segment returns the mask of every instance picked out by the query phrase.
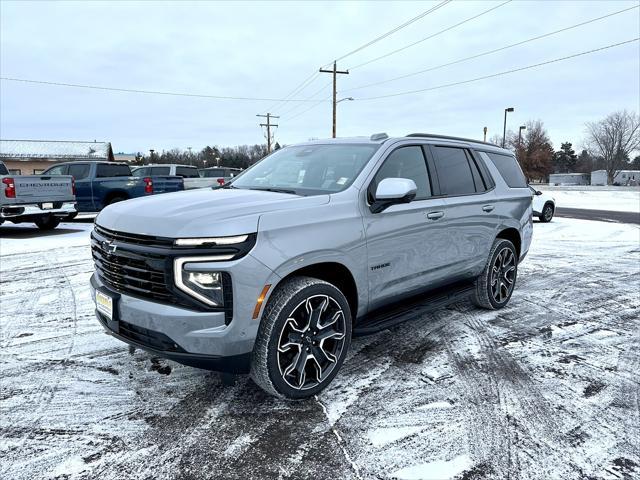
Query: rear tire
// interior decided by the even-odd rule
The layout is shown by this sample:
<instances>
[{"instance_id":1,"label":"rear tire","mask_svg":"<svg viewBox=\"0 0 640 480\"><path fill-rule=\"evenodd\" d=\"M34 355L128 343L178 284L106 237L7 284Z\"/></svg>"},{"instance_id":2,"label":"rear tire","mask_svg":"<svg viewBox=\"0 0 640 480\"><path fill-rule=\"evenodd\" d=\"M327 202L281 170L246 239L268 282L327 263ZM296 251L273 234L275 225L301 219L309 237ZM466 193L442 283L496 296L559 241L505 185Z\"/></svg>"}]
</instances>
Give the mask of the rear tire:
<instances>
[{"instance_id":1,"label":"rear tire","mask_svg":"<svg viewBox=\"0 0 640 480\"><path fill-rule=\"evenodd\" d=\"M43 217L37 218L34 222L39 229L45 231L52 230L56 228L59 224L60 220L50 215Z\"/></svg>"},{"instance_id":2,"label":"rear tire","mask_svg":"<svg viewBox=\"0 0 640 480\"><path fill-rule=\"evenodd\" d=\"M539 217L538 217L540 221L546 223L550 222L553 217L554 213L554 208L552 204L550 203L546 203L548 204L545 204L542 212Z\"/></svg>"},{"instance_id":3,"label":"rear tire","mask_svg":"<svg viewBox=\"0 0 640 480\"><path fill-rule=\"evenodd\" d=\"M325 388L337 374L347 354L352 335L352 319L347 299L335 286L319 279L308 277L294 277L279 286L270 298L263 314L251 360L251 376L255 383L267 392L279 397L297 400L311 397Z\"/></svg>"},{"instance_id":4,"label":"rear tire","mask_svg":"<svg viewBox=\"0 0 640 480\"><path fill-rule=\"evenodd\" d=\"M127 197L119 195L112 197L107 203L107 206L112 204L127 200Z\"/></svg>"},{"instance_id":5,"label":"rear tire","mask_svg":"<svg viewBox=\"0 0 640 480\"><path fill-rule=\"evenodd\" d=\"M511 241L501 238L497 238L494 242L489 255L488 261L479 277L475 280L474 285L475 289L472 299L475 304L482 308L493 310L502 308L508 304L514 289L517 277L518 258L516 249Z\"/></svg>"}]
</instances>

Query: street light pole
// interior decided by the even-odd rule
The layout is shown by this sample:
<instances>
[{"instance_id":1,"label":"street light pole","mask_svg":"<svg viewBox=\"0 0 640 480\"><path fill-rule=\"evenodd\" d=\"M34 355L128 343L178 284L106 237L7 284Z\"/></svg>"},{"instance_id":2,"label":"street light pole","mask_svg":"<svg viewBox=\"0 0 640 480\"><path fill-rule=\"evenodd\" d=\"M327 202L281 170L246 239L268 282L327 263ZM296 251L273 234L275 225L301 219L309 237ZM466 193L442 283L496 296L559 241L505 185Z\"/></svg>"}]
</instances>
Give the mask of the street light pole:
<instances>
[{"instance_id":1,"label":"street light pole","mask_svg":"<svg viewBox=\"0 0 640 480\"><path fill-rule=\"evenodd\" d=\"M485 125L485 127L483 127L484 139L483 141L486 142L486 138L488 129Z\"/></svg>"},{"instance_id":2,"label":"street light pole","mask_svg":"<svg viewBox=\"0 0 640 480\"><path fill-rule=\"evenodd\" d=\"M150 163L153 163L153 155L155 150L153 149L149 149L150 155Z\"/></svg>"},{"instance_id":3,"label":"street light pole","mask_svg":"<svg viewBox=\"0 0 640 480\"><path fill-rule=\"evenodd\" d=\"M524 125L519 127L518 145L519 149L521 145L522 130L526 130L526 125L525 127Z\"/></svg>"},{"instance_id":4,"label":"street light pole","mask_svg":"<svg viewBox=\"0 0 640 480\"><path fill-rule=\"evenodd\" d=\"M514 112L514 108L512 107L510 107L505 109L504 118L503 132L502 147L503 148L505 147L506 135L506 125L507 113L510 112Z\"/></svg>"}]
</instances>

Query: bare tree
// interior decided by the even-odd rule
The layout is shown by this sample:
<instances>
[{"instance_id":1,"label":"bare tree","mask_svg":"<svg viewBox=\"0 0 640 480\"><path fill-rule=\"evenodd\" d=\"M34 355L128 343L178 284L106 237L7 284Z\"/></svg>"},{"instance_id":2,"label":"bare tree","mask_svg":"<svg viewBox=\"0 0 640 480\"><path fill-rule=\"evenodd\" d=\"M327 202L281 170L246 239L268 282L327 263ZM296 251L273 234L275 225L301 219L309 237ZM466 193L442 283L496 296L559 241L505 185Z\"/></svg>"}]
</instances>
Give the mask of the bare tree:
<instances>
[{"instance_id":1,"label":"bare tree","mask_svg":"<svg viewBox=\"0 0 640 480\"><path fill-rule=\"evenodd\" d=\"M615 177L624 166L628 163L631 153L640 148L640 117L633 112L624 110L612 113L602 120L586 124L587 137L585 143L592 156L599 157L603 160L609 183L613 184Z\"/></svg>"}]
</instances>

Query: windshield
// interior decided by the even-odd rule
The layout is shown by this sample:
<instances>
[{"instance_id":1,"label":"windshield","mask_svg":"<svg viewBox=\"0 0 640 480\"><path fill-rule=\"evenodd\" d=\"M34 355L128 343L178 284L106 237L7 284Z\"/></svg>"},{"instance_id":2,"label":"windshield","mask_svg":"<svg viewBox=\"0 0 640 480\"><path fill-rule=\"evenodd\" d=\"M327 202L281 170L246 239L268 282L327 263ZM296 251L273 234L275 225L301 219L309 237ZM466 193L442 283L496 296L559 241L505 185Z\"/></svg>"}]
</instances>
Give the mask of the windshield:
<instances>
[{"instance_id":1,"label":"windshield","mask_svg":"<svg viewBox=\"0 0 640 480\"><path fill-rule=\"evenodd\" d=\"M315 195L338 192L348 188L378 148L379 144L321 144L313 145L286 147L277 151L256 164L235 178L229 186L235 188L283 191L300 195Z\"/></svg>"}]
</instances>

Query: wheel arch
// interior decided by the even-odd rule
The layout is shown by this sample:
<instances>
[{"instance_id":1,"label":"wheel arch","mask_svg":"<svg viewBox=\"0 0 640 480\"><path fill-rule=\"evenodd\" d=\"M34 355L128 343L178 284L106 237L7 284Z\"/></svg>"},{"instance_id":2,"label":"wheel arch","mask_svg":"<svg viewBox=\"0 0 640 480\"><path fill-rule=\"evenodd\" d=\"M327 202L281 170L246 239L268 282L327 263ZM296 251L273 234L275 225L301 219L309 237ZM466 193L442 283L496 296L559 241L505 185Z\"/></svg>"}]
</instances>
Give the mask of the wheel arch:
<instances>
[{"instance_id":1,"label":"wheel arch","mask_svg":"<svg viewBox=\"0 0 640 480\"><path fill-rule=\"evenodd\" d=\"M281 277L277 284L273 287L272 292L291 278L299 276L305 276L319 279L327 282L333 285L341 291L345 296L351 310L352 318L353 323L357 316L360 303L358 296L359 292L355 278L350 269L342 263L335 261L326 261L307 265L291 271Z\"/></svg>"},{"instance_id":2,"label":"wheel arch","mask_svg":"<svg viewBox=\"0 0 640 480\"><path fill-rule=\"evenodd\" d=\"M117 197L124 197L125 199L129 199L130 197L129 193L124 190L111 190L105 195L104 200L104 205L109 205L110 201Z\"/></svg>"},{"instance_id":3,"label":"wheel arch","mask_svg":"<svg viewBox=\"0 0 640 480\"><path fill-rule=\"evenodd\" d=\"M514 244L517 253L517 257L520 258L522 245L522 241L520 233L517 229L512 227L502 229L497 235L496 238L500 238L505 239L510 241Z\"/></svg>"}]
</instances>

